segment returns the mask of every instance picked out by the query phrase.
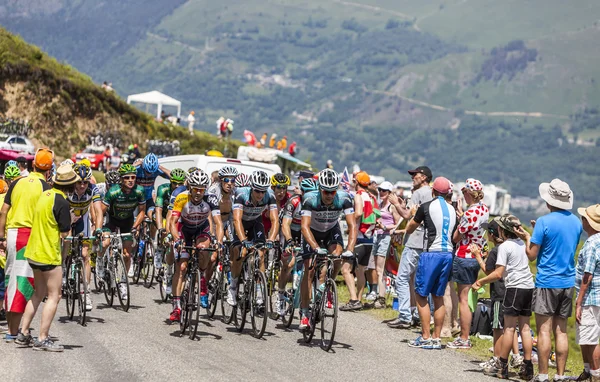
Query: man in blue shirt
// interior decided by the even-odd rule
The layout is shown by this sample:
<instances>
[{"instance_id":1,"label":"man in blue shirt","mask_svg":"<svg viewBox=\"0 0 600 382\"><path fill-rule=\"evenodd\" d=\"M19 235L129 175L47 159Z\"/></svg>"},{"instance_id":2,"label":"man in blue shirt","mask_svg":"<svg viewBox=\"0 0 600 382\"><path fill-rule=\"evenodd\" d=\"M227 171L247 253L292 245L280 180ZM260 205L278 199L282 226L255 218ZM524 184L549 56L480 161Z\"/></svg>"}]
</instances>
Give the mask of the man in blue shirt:
<instances>
[{"instance_id":1,"label":"man in blue shirt","mask_svg":"<svg viewBox=\"0 0 600 382\"><path fill-rule=\"evenodd\" d=\"M527 255L530 261L537 260L536 288L533 297L532 309L536 316L536 324L538 332L539 373L537 377L538 382L548 380L548 364L551 348L551 331L554 331L557 366L557 373L554 380L559 380L563 379L568 352L567 319L572 315L572 302L575 290L575 253L582 230L582 224L578 218L569 211L573 206L573 194L568 184L558 179L554 179L549 183L542 183L539 187L540 196L546 203L550 213L531 222L534 227L533 235L519 227L516 234L527 243Z\"/></svg>"}]
</instances>

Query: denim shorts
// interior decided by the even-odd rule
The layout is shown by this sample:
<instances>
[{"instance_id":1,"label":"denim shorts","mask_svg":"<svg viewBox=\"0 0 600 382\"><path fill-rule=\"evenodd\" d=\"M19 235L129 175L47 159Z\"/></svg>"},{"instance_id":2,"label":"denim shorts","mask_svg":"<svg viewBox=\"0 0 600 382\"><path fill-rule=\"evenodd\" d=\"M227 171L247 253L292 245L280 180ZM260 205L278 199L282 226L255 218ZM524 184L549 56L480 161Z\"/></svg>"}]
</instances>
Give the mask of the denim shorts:
<instances>
[{"instance_id":1,"label":"denim shorts","mask_svg":"<svg viewBox=\"0 0 600 382\"><path fill-rule=\"evenodd\" d=\"M453 260L452 273L452 281L461 284L471 285L477 280L478 274L481 268L476 258L462 258L455 256Z\"/></svg>"}]
</instances>

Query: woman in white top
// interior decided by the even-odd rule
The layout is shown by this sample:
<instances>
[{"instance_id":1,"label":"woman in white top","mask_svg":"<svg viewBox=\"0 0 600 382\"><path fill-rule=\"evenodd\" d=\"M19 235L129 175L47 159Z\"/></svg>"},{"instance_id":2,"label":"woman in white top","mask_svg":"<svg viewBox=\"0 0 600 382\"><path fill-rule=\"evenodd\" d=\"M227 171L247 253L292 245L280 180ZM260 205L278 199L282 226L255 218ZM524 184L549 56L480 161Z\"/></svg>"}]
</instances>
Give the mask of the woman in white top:
<instances>
[{"instance_id":1,"label":"woman in white top","mask_svg":"<svg viewBox=\"0 0 600 382\"><path fill-rule=\"evenodd\" d=\"M503 303L504 313L504 332L501 356L496 363L484 368L484 374L504 378L508 378L508 358L512 345L512 341L517 323L519 324L524 354L524 362L520 368L519 375L522 379L529 380L533 378L533 365L531 361L532 349L532 341L529 323L530 322L532 301L534 288L533 276L530 270L524 242L517 237L514 231L522 226L519 219L512 215L507 214L495 219L500 227L499 233L503 242L498 248L498 252L495 271L474 283L472 287L476 290L480 289L482 285L504 278L506 291ZM479 251L478 246L473 246L470 251Z\"/></svg>"}]
</instances>

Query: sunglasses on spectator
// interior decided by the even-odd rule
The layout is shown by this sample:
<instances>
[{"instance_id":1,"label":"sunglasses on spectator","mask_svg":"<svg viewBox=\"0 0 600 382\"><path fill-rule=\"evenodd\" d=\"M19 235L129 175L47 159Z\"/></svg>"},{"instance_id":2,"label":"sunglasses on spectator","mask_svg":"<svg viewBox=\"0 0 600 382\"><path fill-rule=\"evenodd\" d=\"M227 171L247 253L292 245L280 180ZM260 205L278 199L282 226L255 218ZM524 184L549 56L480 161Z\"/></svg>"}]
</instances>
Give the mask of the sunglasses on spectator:
<instances>
[{"instance_id":1,"label":"sunglasses on spectator","mask_svg":"<svg viewBox=\"0 0 600 382\"><path fill-rule=\"evenodd\" d=\"M235 181L235 178L222 178L221 181L225 183L232 183L232 185Z\"/></svg>"},{"instance_id":2,"label":"sunglasses on spectator","mask_svg":"<svg viewBox=\"0 0 600 382\"><path fill-rule=\"evenodd\" d=\"M136 178L135 174L134 176L125 176L121 179L126 180L135 180Z\"/></svg>"},{"instance_id":3,"label":"sunglasses on spectator","mask_svg":"<svg viewBox=\"0 0 600 382\"><path fill-rule=\"evenodd\" d=\"M323 193L330 195L334 195L338 192L335 190L331 191L323 190Z\"/></svg>"},{"instance_id":4,"label":"sunglasses on spectator","mask_svg":"<svg viewBox=\"0 0 600 382\"><path fill-rule=\"evenodd\" d=\"M378 187L378 191L381 192L390 192L390 191L385 189L379 188Z\"/></svg>"}]
</instances>

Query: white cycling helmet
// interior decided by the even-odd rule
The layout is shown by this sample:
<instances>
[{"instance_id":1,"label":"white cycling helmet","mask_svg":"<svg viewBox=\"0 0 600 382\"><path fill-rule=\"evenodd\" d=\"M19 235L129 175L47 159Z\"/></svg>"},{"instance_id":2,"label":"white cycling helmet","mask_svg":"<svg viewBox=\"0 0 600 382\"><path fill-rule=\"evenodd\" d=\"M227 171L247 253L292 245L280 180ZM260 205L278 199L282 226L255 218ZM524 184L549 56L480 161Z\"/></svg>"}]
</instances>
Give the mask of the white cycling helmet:
<instances>
[{"instance_id":1,"label":"white cycling helmet","mask_svg":"<svg viewBox=\"0 0 600 382\"><path fill-rule=\"evenodd\" d=\"M202 187L207 188L210 184L210 177L204 171L200 170L196 170L196 171L189 173L186 178L188 187Z\"/></svg>"},{"instance_id":2,"label":"white cycling helmet","mask_svg":"<svg viewBox=\"0 0 600 382\"><path fill-rule=\"evenodd\" d=\"M218 175L219 178L231 177L235 178L238 174L238 171L235 167L231 166L225 166L219 170Z\"/></svg>"},{"instance_id":3,"label":"white cycling helmet","mask_svg":"<svg viewBox=\"0 0 600 382\"><path fill-rule=\"evenodd\" d=\"M65 165L73 166L74 162L70 159L67 159L62 162L61 162L59 167Z\"/></svg>"},{"instance_id":4,"label":"white cycling helmet","mask_svg":"<svg viewBox=\"0 0 600 382\"><path fill-rule=\"evenodd\" d=\"M263 171L257 170L252 173L250 179L250 184L251 188L260 191L265 191L269 189L271 185L271 181L267 173Z\"/></svg>"},{"instance_id":5,"label":"white cycling helmet","mask_svg":"<svg viewBox=\"0 0 600 382\"><path fill-rule=\"evenodd\" d=\"M319 173L318 182L320 188L326 191L334 191L338 189L340 182L338 173L331 169L324 169Z\"/></svg>"}]
</instances>

